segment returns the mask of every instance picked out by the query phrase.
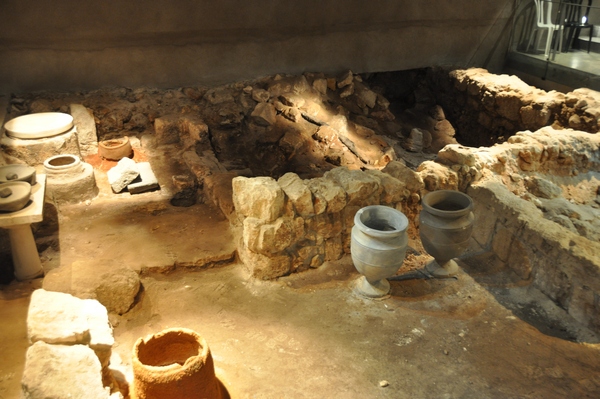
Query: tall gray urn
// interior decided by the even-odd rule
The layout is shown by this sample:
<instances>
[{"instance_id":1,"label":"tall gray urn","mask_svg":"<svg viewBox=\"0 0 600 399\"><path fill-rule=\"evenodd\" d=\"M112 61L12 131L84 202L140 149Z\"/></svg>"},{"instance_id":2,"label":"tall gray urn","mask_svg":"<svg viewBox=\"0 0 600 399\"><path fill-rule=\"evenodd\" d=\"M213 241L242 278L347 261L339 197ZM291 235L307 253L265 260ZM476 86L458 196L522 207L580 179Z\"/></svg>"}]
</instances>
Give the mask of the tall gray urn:
<instances>
[{"instance_id":1,"label":"tall gray urn","mask_svg":"<svg viewBox=\"0 0 600 399\"><path fill-rule=\"evenodd\" d=\"M422 210L419 216L419 227L420 237L425 250L435 259L425 267L427 271L436 277L453 277L458 271L458 266L453 259L461 255L467 249L473 228L474 216L472 211L473 207L473 200L467 195L459 191L447 190L441 190L427 193L422 200Z\"/></svg>"}]
</instances>

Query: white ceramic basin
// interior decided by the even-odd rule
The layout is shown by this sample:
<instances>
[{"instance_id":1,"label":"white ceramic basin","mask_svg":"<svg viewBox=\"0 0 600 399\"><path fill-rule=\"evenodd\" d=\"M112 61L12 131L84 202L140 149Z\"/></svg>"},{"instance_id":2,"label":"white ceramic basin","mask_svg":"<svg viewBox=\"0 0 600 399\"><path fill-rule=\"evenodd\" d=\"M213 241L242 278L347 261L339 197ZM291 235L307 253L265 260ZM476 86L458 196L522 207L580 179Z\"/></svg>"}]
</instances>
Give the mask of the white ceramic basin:
<instances>
[{"instance_id":1,"label":"white ceramic basin","mask_svg":"<svg viewBox=\"0 0 600 399\"><path fill-rule=\"evenodd\" d=\"M8 136L21 139L36 139L54 136L65 132L69 130L73 127L73 117L68 114L57 112L44 112L25 115L20 116L5 123L4 127Z\"/></svg>"},{"instance_id":2,"label":"white ceramic basin","mask_svg":"<svg viewBox=\"0 0 600 399\"><path fill-rule=\"evenodd\" d=\"M14 212L23 209L29 201L31 192L31 187L30 183L17 181L18 182L13 182L0 184L0 211L5 212Z\"/></svg>"},{"instance_id":3,"label":"white ceramic basin","mask_svg":"<svg viewBox=\"0 0 600 399\"><path fill-rule=\"evenodd\" d=\"M33 186L36 182L36 172L35 168L27 165L19 164L12 164L10 165L0 166L0 183L5 183L13 181L22 181L27 182Z\"/></svg>"}]
</instances>

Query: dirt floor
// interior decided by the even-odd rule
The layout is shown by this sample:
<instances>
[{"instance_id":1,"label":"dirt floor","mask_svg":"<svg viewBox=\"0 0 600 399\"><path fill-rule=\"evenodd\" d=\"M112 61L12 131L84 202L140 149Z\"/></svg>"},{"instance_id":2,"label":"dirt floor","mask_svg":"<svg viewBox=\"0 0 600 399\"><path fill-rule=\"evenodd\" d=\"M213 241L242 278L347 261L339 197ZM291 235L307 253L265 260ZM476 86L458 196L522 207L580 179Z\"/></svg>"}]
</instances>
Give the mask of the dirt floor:
<instances>
[{"instance_id":1,"label":"dirt floor","mask_svg":"<svg viewBox=\"0 0 600 399\"><path fill-rule=\"evenodd\" d=\"M150 266L142 278L143 289L132 309L122 316L111 316L116 340L114 352L122 360L121 368L128 374L134 342L140 337L171 327L189 327L206 338L214 358L217 374L234 398L600 398L600 347L596 336L572 323L567 315L530 287L514 286L507 271L482 267L486 259L468 259L459 263L463 269L456 280L403 279L402 274L421 267L425 256L411 250L399 275L393 279L391 296L381 300L366 300L352 292L358 275L349 257L306 272L268 282L251 279L242 264L227 262L233 243L225 220L208 205L199 204L189 208L171 207L160 192L108 199L102 195L91 203L62 207L59 213L58 248L51 245L41 254L47 269L69 264L82 265L88 273L105 268L109 259L138 270ZM40 287L42 279L0 286L0 399L18 398L25 351L28 346L25 321L30 292ZM202 259L222 259L223 265L215 267ZM180 267L157 267L176 264ZM411 247L419 247L412 239Z\"/></svg>"}]
</instances>

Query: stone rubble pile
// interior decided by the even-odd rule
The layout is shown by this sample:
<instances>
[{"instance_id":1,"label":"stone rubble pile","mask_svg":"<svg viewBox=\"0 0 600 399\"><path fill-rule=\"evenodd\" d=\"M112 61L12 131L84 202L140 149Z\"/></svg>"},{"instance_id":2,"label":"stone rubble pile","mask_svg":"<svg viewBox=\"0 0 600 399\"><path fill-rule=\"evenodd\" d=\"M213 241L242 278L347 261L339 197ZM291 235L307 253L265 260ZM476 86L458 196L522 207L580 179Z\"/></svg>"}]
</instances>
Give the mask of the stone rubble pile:
<instances>
[{"instance_id":1,"label":"stone rubble pile","mask_svg":"<svg viewBox=\"0 0 600 399\"><path fill-rule=\"evenodd\" d=\"M27 318L28 338L32 344L27 351L24 372L22 378L22 389L23 397L29 399L44 399L48 398L59 399L75 398L98 399L117 399L123 397L109 367L114 340L106 309L97 300L82 300L67 294L40 289L33 292Z\"/></svg>"}]
</instances>

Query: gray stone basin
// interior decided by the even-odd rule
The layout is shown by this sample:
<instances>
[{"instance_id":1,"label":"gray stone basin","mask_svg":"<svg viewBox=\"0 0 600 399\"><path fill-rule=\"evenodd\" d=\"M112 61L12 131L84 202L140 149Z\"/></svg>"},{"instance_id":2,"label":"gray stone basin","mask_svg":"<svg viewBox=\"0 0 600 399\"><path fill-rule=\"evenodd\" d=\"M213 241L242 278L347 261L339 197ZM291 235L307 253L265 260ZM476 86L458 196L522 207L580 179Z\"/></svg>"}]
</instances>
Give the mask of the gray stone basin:
<instances>
[{"instance_id":1,"label":"gray stone basin","mask_svg":"<svg viewBox=\"0 0 600 399\"><path fill-rule=\"evenodd\" d=\"M28 182L14 181L15 182L4 183L0 184L0 212L14 212L22 209L26 206L30 199L31 190L31 186Z\"/></svg>"},{"instance_id":2,"label":"gray stone basin","mask_svg":"<svg viewBox=\"0 0 600 399\"><path fill-rule=\"evenodd\" d=\"M5 183L13 181L19 181L26 182L32 185L36 184L36 172L35 168L27 165L19 164L9 164L11 165L0 166L0 183Z\"/></svg>"}]
</instances>

